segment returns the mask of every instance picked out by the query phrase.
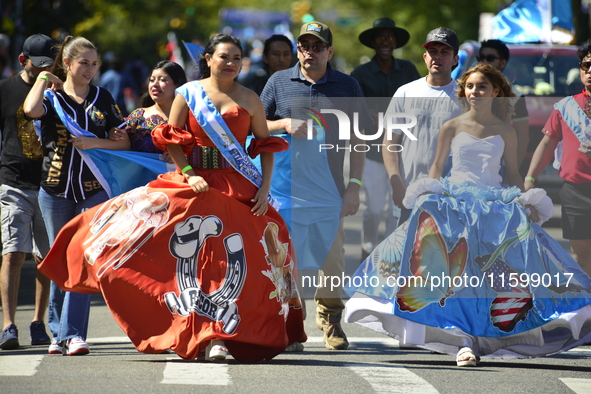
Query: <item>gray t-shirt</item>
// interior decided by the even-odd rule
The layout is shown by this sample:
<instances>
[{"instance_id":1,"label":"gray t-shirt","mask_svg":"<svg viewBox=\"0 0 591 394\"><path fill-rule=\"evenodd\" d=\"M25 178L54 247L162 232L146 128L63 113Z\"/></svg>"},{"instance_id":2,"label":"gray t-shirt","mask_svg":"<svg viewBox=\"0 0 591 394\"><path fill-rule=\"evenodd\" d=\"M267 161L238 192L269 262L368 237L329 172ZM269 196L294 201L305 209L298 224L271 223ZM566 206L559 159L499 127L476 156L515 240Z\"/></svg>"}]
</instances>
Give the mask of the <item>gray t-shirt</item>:
<instances>
[{"instance_id":1,"label":"gray t-shirt","mask_svg":"<svg viewBox=\"0 0 591 394\"><path fill-rule=\"evenodd\" d=\"M408 130L418 139L416 141L412 140L399 129L393 132L403 135L399 143L404 147L400 155L400 170L402 178L406 186L419 179L426 177L435 159L439 132L444 122L460 115L461 110L457 97L458 83L454 80L443 86L433 86L427 83L426 78L421 78L400 87L395 93L388 109L388 113L411 114L416 116L418 124ZM401 120L401 123L408 123L409 119Z\"/></svg>"}]
</instances>

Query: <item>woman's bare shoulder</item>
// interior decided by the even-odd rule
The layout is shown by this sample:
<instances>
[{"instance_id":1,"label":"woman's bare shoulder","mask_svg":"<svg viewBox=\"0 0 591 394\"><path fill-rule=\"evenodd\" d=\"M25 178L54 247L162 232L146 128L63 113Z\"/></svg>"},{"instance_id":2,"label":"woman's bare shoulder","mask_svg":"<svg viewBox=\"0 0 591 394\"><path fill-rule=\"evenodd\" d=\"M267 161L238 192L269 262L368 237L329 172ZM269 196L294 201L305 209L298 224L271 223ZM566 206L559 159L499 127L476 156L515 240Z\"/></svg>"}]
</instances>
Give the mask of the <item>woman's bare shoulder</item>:
<instances>
[{"instance_id":1,"label":"woman's bare shoulder","mask_svg":"<svg viewBox=\"0 0 591 394\"><path fill-rule=\"evenodd\" d=\"M258 95L253 91L241 85L237 88L235 101L237 102L239 106L245 109L252 115L262 104L262 103Z\"/></svg>"}]
</instances>

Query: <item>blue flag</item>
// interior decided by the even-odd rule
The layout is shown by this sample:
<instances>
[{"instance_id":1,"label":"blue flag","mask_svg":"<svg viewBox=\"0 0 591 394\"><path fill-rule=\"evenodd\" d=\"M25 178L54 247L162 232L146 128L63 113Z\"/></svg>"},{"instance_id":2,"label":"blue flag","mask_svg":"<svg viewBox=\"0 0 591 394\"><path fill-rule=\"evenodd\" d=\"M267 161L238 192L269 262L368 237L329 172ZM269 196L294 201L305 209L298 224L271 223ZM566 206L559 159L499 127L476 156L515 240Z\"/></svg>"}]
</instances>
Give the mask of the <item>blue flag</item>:
<instances>
[{"instance_id":1,"label":"blue flag","mask_svg":"<svg viewBox=\"0 0 591 394\"><path fill-rule=\"evenodd\" d=\"M197 67L199 63L199 58L200 54L204 51L204 48L198 44L190 43L183 41L183 43L191 59L195 64Z\"/></svg>"},{"instance_id":2,"label":"blue flag","mask_svg":"<svg viewBox=\"0 0 591 394\"><path fill-rule=\"evenodd\" d=\"M507 8L499 12L493 19L493 38L510 43L543 42L548 42L562 44L570 43L574 36L574 28L571 4L570 0L517 0Z\"/></svg>"},{"instance_id":3,"label":"blue flag","mask_svg":"<svg viewBox=\"0 0 591 394\"><path fill-rule=\"evenodd\" d=\"M155 180L159 174L174 170L176 166L173 164L169 164L159 159L160 154L131 151L125 151L98 149L89 149L84 151L92 160L110 189L110 197L118 195L144 185L151 181Z\"/></svg>"}]
</instances>

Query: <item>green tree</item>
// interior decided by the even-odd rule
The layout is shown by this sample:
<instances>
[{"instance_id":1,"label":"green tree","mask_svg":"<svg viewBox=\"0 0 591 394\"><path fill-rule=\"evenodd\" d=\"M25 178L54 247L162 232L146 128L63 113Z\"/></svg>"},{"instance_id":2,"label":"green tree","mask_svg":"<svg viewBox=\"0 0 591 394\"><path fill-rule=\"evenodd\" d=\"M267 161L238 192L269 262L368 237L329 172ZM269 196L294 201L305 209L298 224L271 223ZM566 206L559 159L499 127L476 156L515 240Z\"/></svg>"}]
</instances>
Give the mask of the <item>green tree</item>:
<instances>
[{"instance_id":1,"label":"green tree","mask_svg":"<svg viewBox=\"0 0 591 394\"><path fill-rule=\"evenodd\" d=\"M173 31L179 40L191 41L195 39L205 42L211 34L219 31L219 12L220 8L244 7L290 13L292 1L278 0L225 0L222 4L215 0L120 0L116 1L98 0L4 0L2 6L3 17L17 27L15 34L23 37L35 33L44 33L57 38L64 32L87 37L97 45L101 53L110 50L118 54L125 60L139 57L151 65L166 55L165 48L168 32ZM506 0L415 0L411 2L398 0L326 0L311 2L310 12L317 19L329 24L333 30L337 68L348 71L359 64L362 58L373 56L373 51L359 43L357 36L364 30L371 27L374 19L388 16L411 33L411 40L396 55L413 61L422 73L426 72L422 58L424 40L428 31L439 26L446 26L456 31L460 40L478 39L479 17L482 12L496 12L510 2ZM580 12L581 0L572 0L578 44L587 38L589 30L589 17ZM297 37L301 23L293 23L291 32Z\"/></svg>"}]
</instances>

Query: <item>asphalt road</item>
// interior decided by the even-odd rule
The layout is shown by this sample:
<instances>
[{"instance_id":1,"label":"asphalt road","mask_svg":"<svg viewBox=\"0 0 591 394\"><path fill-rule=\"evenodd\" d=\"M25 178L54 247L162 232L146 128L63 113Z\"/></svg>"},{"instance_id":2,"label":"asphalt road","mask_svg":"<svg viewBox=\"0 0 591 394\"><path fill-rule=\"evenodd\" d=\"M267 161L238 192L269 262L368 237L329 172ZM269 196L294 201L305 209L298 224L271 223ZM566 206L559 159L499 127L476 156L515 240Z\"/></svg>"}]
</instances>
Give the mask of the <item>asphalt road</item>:
<instances>
[{"instance_id":1,"label":"asphalt road","mask_svg":"<svg viewBox=\"0 0 591 394\"><path fill-rule=\"evenodd\" d=\"M183 393L187 392L222 393L370 393L374 392L401 393L411 392L430 393L591 393L591 346L584 346L553 356L533 359L484 361L479 368L464 369L456 367L454 356L435 354L422 350L400 350L397 341L354 324L343 325L352 345L345 351L329 351L324 348L320 331L314 326L314 313L309 313L306 323L306 330L310 338L302 353L284 353L269 362L257 364L239 364L230 358L224 362L202 362L182 360L174 354L146 355L136 351L110 314L100 294L94 295L91 309L88 340L92 351L88 356L68 357L47 354L46 346L31 347L29 343L28 325L33 314L33 292L34 264L27 260L23 273L16 323L20 329L21 348L14 351L0 351L0 393ZM361 212L346 221L347 245L346 271L351 274L359 265ZM569 244L560 238L560 230L555 227L559 219L559 213L545 228L567 248ZM307 299L308 312L314 310L313 301ZM310 297L312 292L306 291L305 296Z\"/></svg>"}]
</instances>

